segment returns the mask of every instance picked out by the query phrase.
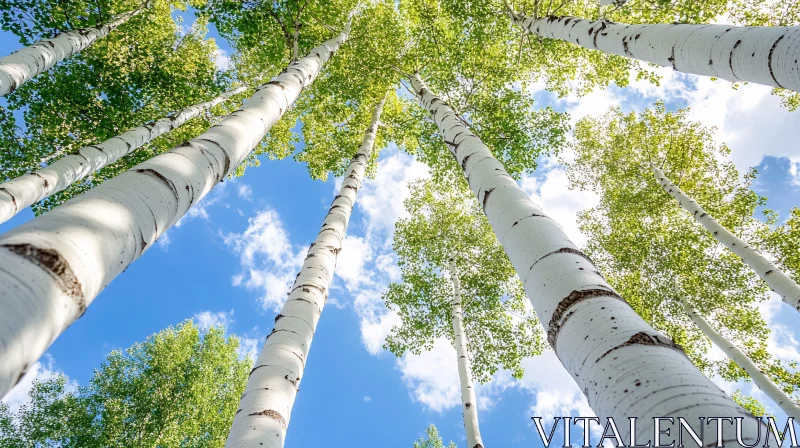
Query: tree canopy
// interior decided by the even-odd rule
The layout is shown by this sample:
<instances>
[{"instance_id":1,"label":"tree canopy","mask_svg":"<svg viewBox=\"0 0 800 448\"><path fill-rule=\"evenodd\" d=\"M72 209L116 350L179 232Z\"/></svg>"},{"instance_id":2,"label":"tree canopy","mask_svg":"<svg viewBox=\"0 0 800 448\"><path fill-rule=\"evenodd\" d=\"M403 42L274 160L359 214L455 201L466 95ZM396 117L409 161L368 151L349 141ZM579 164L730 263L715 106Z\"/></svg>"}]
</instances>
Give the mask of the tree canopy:
<instances>
[{"instance_id":1,"label":"tree canopy","mask_svg":"<svg viewBox=\"0 0 800 448\"><path fill-rule=\"evenodd\" d=\"M14 414L6 404L0 403L0 445L10 448L40 446L65 447L138 447L167 446L223 447L252 363L250 357L240 361L238 353L239 343L237 337L224 335L224 331L217 326L203 331L190 320L175 327L167 328L124 350L112 351L87 385L73 389L65 376L61 375L34 384L27 402Z\"/></svg>"}]
</instances>

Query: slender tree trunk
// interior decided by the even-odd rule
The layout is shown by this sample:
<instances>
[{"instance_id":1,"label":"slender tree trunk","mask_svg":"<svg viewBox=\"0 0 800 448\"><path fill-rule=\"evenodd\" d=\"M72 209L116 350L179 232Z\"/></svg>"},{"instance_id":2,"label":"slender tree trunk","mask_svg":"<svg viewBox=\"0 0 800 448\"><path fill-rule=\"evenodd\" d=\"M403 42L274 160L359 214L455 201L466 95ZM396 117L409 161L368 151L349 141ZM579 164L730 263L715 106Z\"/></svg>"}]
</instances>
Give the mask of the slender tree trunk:
<instances>
[{"instance_id":1,"label":"slender tree trunk","mask_svg":"<svg viewBox=\"0 0 800 448\"><path fill-rule=\"evenodd\" d=\"M728 25L666 24L631 25L614 23L606 20L589 20L572 17L545 17L537 18L511 14L514 23L529 32L542 37L563 40L587 48L669 67L681 72L720 78L733 82L744 81L800 91L800 27L740 27Z\"/></svg>"},{"instance_id":2,"label":"slender tree trunk","mask_svg":"<svg viewBox=\"0 0 800 448\"><path fill-rule=\"evenodd\" d=\"M72 30L60 33L51 39L42 40L0 59L0 96L4 96L14 91L24 83L41 73L48 70L61 61L87 48L133 17L139 14L148 8L151 0L148 0L136 9L116 16L113 20L95 27Z\"/></svg>"},{"instance_id":3,"label":"slender tree trunk","mask_svg":"<svg viewBox=\"0 0 800 448\"><path fill-rule=\"evenodd\" d=\"M589 405L600 418L614 417L626 444L629 440L628 416L640 417L634 434L641 445L653 436L653 417L684 417L697 428L698 416L746 416L744 441L752 443L755 422L747 413L701 373L690 361L679 346L650 327L608 284L587 256L570 241L560 226L525 194L503 166L446 103L429 90L416 73L410 80L422 106L430 113L483 209L495 233L520 277L530 300L547 333L549 343L564 366L587 397ZM662 428L671 427L672 435L677 433L677 422L663 422ZM706 444L715 439L712 431L705 431Z\"/></svg>"},{"instance_id":4,"label":"slender tree trunk","mask_svg":"<svg viewBox=\"0 0 800 448\"><path fill-rule=\"evenodd\" d=\"M665 176L663 172L655 166L651 166L657 180L664 190L678 201L679 205L693 216L695 220L714 236L718 242L722 244L738 256L762 278L773 291L780 295L784 302L800 311L800 286L777 267L757 251L749 246L746 242L732 234L707 213L690 197L685 194Z\"/></svg>"},{"instance_id":5,"label":"slender tree trunk","mask_svg":"<svg viewBox=\"0 0 800 448\"><path fill-rule=\"evenodd\" d=\"M774 383L750 358L732 343L714 329L690 304L678 286L675 284L675 291L682 303L685 310L692 320L709 339L729 356L735 363L749 374L756 386L778 405L789 417L794 417L796 421L800 421L800 408L795 401Z\"/></svg>"},{"instance_id":6,"label":"slender tree trunk","mask_svg":"<svg viewBox=\"0 0 800 448\"><path fill-rule=\"evenodd\" d=\"M289 293L289 298L275 319L275 324L251 372L226 443L227 448L266 448L283 447L291 413L316 327L327 299L329 287L332 281L337 258L366 168L372 153L386 97L375 108L370 125L364 135L362 143L346 171L342 185L324 220L316 240L311 244L302 267Z\"/></svg>"},{"instance_id":7,"label":"slender tree trunk","mask_svg":"<svg viewBox=\"0 0 800 448\"><path fill-rule=\"evenodd\" d=\"M240 87L206 102L193 105L181 111L177 115L163 118L157 121L137 127L97 145L93 145L82 148L75 154L65 156L54 163L44 168L0 184L0 223L5 222L27 207L49 196L65 189L73 183L116 161L158 137L179 127L230 97L245 91L246 87Z\"/></svg>"},{"instance_id":8,"label":"slender tree trunk","mask_svg":"<svg viewBox=\"0 0 800 448\"><path fill-rule=\"evenodd\" d=\"M472 377L471 365L468 356L468 350L465 330L463 325L462 312L462 300L459 275L454 258L450 258L450 273L453 284L452 315L456 349L461 390L461 396L463 408L463 416L468 448L483 448L482 439L480 433L477 409L477 400Z\"/></svg>"},{"instance_id":9,"label":"slender tree trunk","mask_svg":"<svg viewBox=\"0 0 800 448\"><path fill-rule=\"evenodd\" d=\"M167 152L154 157L0 237L0 388L0 397L8 391L66 327L83 314L95 297L191 208L236 169L305 88L313 82L324 64L347 38L350 28L349 23L341 34L317 47L268 83L261 86L242 107L199 136Z\"/></svg>"}]
</instances>

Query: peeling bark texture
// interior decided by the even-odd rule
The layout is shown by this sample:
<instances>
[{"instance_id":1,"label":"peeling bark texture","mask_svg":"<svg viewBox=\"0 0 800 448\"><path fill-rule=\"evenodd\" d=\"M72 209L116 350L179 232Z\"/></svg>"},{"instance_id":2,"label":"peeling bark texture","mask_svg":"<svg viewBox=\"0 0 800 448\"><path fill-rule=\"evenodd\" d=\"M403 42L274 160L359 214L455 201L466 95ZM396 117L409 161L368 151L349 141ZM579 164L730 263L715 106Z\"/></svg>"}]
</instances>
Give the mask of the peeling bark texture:
<instances>
[{"instance_id":1,"label":"peeling bark texture","mask_svg":"<svg viewBox=\"0 0 800 448\"><path fill-rule=\"evenodd\" d=\"M786 27L744 27L714 24L658 24L632 25L616 23L605 20L590 20L571 17L545 17L537 18L515 14L511 17L514 24L531 33L542 37L563 40L587 48L660 65L682 72L719 78L734 82L746 81L800 92L800 26Z\"/></svg>"},{"instance_id":2,"label":"peeling bark texture","mask_svg":"<svg viewBox=\"0 0 800 448\"><path fill-rule=\"evenodd\" d=\"M788 416L800 421L800 406L771 380L749 357L737 347L714 329L696 309L692 307L676 283L675 291L682 303L686 312L702 332L740 367L746 371L758 388L777 404Z\"/></svg>"},{"instance_id":3,"label":"peeling bark texture","mask_svg":"<svg viewBox=\"0 0 800 448\"><path fill-rule=\"evenodd\" d=\"M523 284L541 323L550 323L557 312L558 329L550 337L556 355L587 397L589 405L599 417L627 421L628 416L639 417L636 438L643 441L653 438L653 417L683 417L694 423L701 416L718 415L746 417L743 440L751 444L756 442L756 421L699 371L684 354L644 321L606 282L591 262L579 252L558 224L551 219L520 219L533 214L546 216L545 212L529 198L494 157L489 148L480 141L446 104L430 91L418 74L411 76L411 83L423 108L428 111L459 165L470 156L463 168L470 187L477 198L482 201L487 191L493 191L484 203L485 214ZM629 440L629 426L619 425L624 440ZM715 434L705 431L705 444L713 443ZM671 428L673 435L678 431L676 419ZM570 306L561 306L566 299Z\"/></svg>"},{"instance_id":4,"label":"peeling bark texture","mask_svg":"<svg viewBox=\"0 0 800 448\"><path fill-rule=\"evenodd\" d=\"M681 207L693 216L695 220L714 236L718 242L722 244L739 257L764 280L771 289L781 296L782 300L792 307L800 311L800 286L776 266L747 243L730 232L715 220L712 216L707 213L690 197L684 193L666 177L660 169L653 165L652 169L658 182L666 192L676 199Z\"/></svg>"},{"instance_id":5,"label":"peeling bark texture","mask_svg":"<svg viewBox=\"0 0 800 448\"><path fill-rule=\"evenodd\" d=\"M87 308L98 294L187 212L240 164L305 88L313 82L323 65L347 38L350 28L348 24L341 34L313 49L310 54L294 63L270 82L260 87L244 105L199 136L167 152L154 157L56 208L0 236L0 373L0 397L7 393L21 373L41 356L58 335L83 313L79 303ZM50 270L8 247L23 246L39 253L48 253L69 267L81 290L78 299L65 292Z\"/></svg>"},{"instance_id":6,"label":"peeling bark texture","mask_svg":"<svg viewBox=\"0 0 800 448\"><path fill-rule=\"evenodd\" d=\"M37 75L50 69L63 60L87 48L108 34L116 28L147 9L151 5L149 0L136 9L119 15L109 22L100 25L96 27L72 30L60 33L51 39L42 40L0 59L0 96L8 95Z\"/></svg>"},{"instance_id":7,"label":"peeling bark texture","mask_svg":"<svg viewBox=\"0 0 800 448\"><path fill-rule=\"evenodd\" d=\"M477 400L473 382L472 374L462 316L462 300L459 276L455 259L450 258L450 275L453 286L452 311L452 322L455 339L455 343L463 409L463 417L468 447L483 447L482 439L480 433L477 408Z\"/></svg>"},{"instance_id":8,"label":"peeling bark texture","mask_svg":"<svg viewBox=\"0 0 800 448\"><path fill-rule=\"evenodd\" d=\"M383 97L374 110L370 124L364 135L361 145L344 174L343 183L326 216L317 237L310 247L305 260L274 325L273 331L266 341L251 373L239 405L240 412L235 416L226 444L226 448L274 448L283 447L292 409L303 374L313 336L327 298L337 259L357 195L373 150L386 97ZM273 418L264 418L265 409L272 413Z\"/></svg>"},{"instance_id":9,"label":"peeling bark texture","mask_svg":"<svg viewBox=\"0 0 800 448\"><path fill-rule=\"evenodd\" d=\"M113 163L156 138L181 126L190 120L197 117L204 111L216 106L230 97L245 91L246 87L240 87L206 102L193 105L172 116L163 118L152 123L137 127L97 145L93 145L82 148L75 154L68 155L42 169L21 176L4 183L0 184L0 223L5 222L27 207L49 196L65 189L73 183L108 165Z\"/></svg>"}]
</instances>

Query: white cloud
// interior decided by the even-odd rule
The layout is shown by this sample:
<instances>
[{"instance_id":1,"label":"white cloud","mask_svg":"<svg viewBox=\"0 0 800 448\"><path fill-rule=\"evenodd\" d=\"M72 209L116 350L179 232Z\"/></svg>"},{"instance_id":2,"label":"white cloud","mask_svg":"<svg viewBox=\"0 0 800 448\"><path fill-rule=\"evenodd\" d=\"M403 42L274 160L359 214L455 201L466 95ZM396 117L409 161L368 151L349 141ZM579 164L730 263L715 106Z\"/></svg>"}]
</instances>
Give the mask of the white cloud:
<instances>
[{"instance_id":1,"label":"white cloud","mask_svg":"<svg viewBox=\"0 0 800 448\"><path fill-rule=\"evenodd\" d=\"M427 166L419 162L415 158L395 150L390 156L380 159L376 179L366 179L359 193L357 206L363 214L368 234L375 232L392 232L397 219L406 215L403 202L410 194L406 184L412 181L429 175Z\"/></svg>"},{"instance_id":2,"label":"white cloud","mask_svg":"<svg viewBox=\"0 0 800 448\"><path fill-rule=\"evenodd\" d=\"M577 415L582 416L595 416L594 412L590 409L586 398L573 379L564 368L554 352L548 351L542 354L531 358L523 359L522 364L526 374L519 382L519 387L530 392L535 396L530 409L530 416L541 416L545 420L550 420L555 416Z\"/></svg>"},{"instance_id":3,"label":"white cloud","mask_svg":"<svg viewBox=\"0 0 800 448\"><path fill-rule=\"evenodd\" d=\"M252 201L252 188L247 184L243 184L238 187L237 192L238 197L245 200L249 202Z\"/></svg>"},{"instance_id":4,"label":"white cloud","mask_svg":"<svg viewBox=\"0 0 800 448\"><path fill-rule=\"evenodd\" d=\"M248 289L262 292L261 302L265 309L279 310L285 301L290 287L302 264L306 248L293 246L277 211L268 208L248 220L248 228L242 234L232 233L223 236L225 244L239 255L242 272L233 277L232 282L234 286L242 286Z\"/></svg>"},{"instance_id":5,"label":"white cloud","mask_svg":"<svg viewBox=\"0 0 800 448\"><path fill-rule=\"evenodd\" d=\"M372 277L371 272L365 269L372 258L373 251L370 245L365 238L347 235L342 242L342 251L338 254L335 275L343 280L348 291L353 292L358 290L362 285L372 283Z\"/></svg>"},{"instance_id":6,"label":"white cloud","mask_svg":"<svg viewBox=\"0 0 800 448\"><path fill-rule=\"evenodd\" d=\"M599 197L593 191L568 190L568 180L564 168L553 168L545 173L543 181L540 176L533 175L524 177L521 183L522 189L538 204L545 210L549 216L561 225L565 232L574 243L580 247L585 245L588 240L586 236L580 232L577 221L577 212L593 207L599 203Z\"/></svg>"},{"instance_id":7,"label":"white cloud","mask_svg":"<svg viewBox=\"0 0 800 448\"><path fill-rule=\"evenodd\" d=\"M240 336L238 336L240 344L238 350L239 359L244 359L249 355L254 364L260 352L264 338L264 335L258 332L258 328L256 327L251 331Z\"/></svg>"},{"instance_id":8,"label":"white cloud","mask_svg":"<svg viewBox=\"0 0 800 448\"><path fill-rule=\"evenodd\" d=\"M397 360L397 366L401 373L402 380L411 391L413 399L434 411L441 412L461 404L456 351L447 339L441 338L436 340L431 351L422 352L419 356L409 353Z\"/></svg>"},{"instance_id":9,"label":"white cloud","mask_svg":"<svg viewBox=\"0 0 800 448\"><path fill-rule=\"evenodd\" d=\"M197 326L202 329L206 330L212 327L221 327L225 330L236 321L233 319L234 312L233 308L228 312L221 311L221 312L202 311L195 314L192 318Z\"/></svg>"},{"instance_id":10,"label":"white cloud","mask_svg":"<svg viewBox=\"0 0 800 448\"><path fill-rule=\"evenodd\" d=\"M18 383L2 398L2 402L8 405L12 413L17 412L22 405L28 403L29 399L29 394L33 387L35 381L44 381L64 373L55 366L55 361L49 354L45 354L41 359L32 365ZM68 380L65 388L68 391L76 390L78 386L76 382Z\"/></svg>"},{"instance_id":11,"label":"white cloud","mask_svg":"<svg viewBox=\"0 0 800 448\"><path fill-rule=\"evenodd\" d=\"M230 58L225 50L217 47L215 54L215 65L219 71L226 71L230 66Z\"/></svg>"},{"instance_id":12,"label":"white cloud","mask_svg":"<svg viewBox=\"0 0 800 448\"><path fill-rule=\"evenodd\" d=\"M365 396L361 399L365 402L369 402L373 399L369 396Z\"/></svg>"}]
</instances>

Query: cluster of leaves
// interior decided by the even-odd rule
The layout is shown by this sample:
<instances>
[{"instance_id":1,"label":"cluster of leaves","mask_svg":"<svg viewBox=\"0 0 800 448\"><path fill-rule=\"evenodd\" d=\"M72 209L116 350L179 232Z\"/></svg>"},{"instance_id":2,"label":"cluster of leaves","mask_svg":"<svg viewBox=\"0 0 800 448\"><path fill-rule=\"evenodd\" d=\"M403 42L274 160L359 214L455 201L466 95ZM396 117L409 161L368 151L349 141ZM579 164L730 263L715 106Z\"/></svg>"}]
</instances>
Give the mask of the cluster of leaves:
<instances>
[{"instance_id":1,"label":"cluster of leaves","mask_svg":"<svg viewBox=\"0 0 800 448\"><path fill-rule=\"evenodd\" d=\"M203 332L189 320L175 327L167 328L124 351L112 351L87 386L73 389L63 375L36 383L30 392L30 400L16 412L11 412L7 405L0 403L0 445L9 448L39 446L66 447L137 447L170 446L222 447L236 411L239 397L244 391L252 359L238 359L239 341L234 336L225 337L222 328L212 328Z\"/></svg>"},{"instance_id":2,"label":"cluster of leaves","mask_svg":"<svg viewBox=\"0 0 800 448\"><path fill-rule=\"evenodd\" d=\"M396 310L402 319L402 324L393 328L384 345L395 355L402 356L406 351L417 354L430 349L438 338L445 337L451 341L455 339L452 326L452 290L450 260L454 258L461 286L463 318L473 374L478 381L487 382L499 367L510 370L517 379L523 375L521 359L541 353L545 345L537 319L533 317L521 283L475 199L462 178L434 178L417 181L411 185L411 196L404 202L410 217L397 222L394 238L394 248L399 258L403 283L391 283L383 298L388 308Z\"/></svg>"},{"instance_id":3,"label":"cluster of leaves","mask_svg":"<svg viewBox=\"0 0 800 448\"><path fill-rule=\"evenodd\" d=\"M26 83L8 97L8 109L3 115L23 114L25 129L16 126L13 116L1 123L3 140L15 142L0 148L0 179L5 180L36 169L84 146L101 142L129 129L166 116L198 102L206 101L224 90L229 81L217 71L214 60L218 48L212 39L206 39L206 22L200 20L186 31L172 17L172 11L198 5L199 0L184 1L154 0L149 8L85 50ZM45 0L17 0L7 2L11 12L2 24L17 33L25 43L61 30L90 26L111 16L140 6L139 0L127 0L100 2L53 2ZM82 182L34 207L35 213L41 213L150 157L202 132L214 116L213 112L188 123L177 131L152 143ZM12 11L19 11L24 16L33 14L28 22L17 20Z\"/></svg>"},{"instance_id":4,"label":"cluster of leaves","mask_svg":"<svg viewBox=\"0 0 800 448\"><path fill-rule=\"evenodd\" d=\"M741 260L723 247L667 194L656 181L649 164L658 165L669 178L729 230L747 240L772 230L768 224L756 218L755 209L766 201L749 189L756 172L748 172L742 178L731 162L720 162L730 151L713 143L710 130L686 119L687 110L667 111L663 103L639 113L624 114L616 107L600 118L586 118L576 123L574 148L576 157L567 170L572 187L593 191L601 197L599 205L579 214L580 229L589 237L587 251L612 285L645 320L680 344L696 365L708 373L715 372L728 381L747 379L747 374L730 360L711 362L704 357L711 344L692 323L672 289L671 283L677 279L691 303L727 338L735 343L791 394L799 382L793 368L773 359L765 349L769 331L755 305L767 298L768 288Z\"/></svg>"}]
</instances>

